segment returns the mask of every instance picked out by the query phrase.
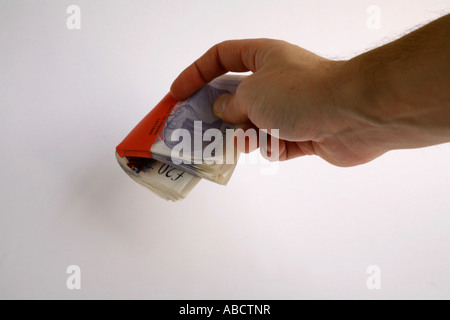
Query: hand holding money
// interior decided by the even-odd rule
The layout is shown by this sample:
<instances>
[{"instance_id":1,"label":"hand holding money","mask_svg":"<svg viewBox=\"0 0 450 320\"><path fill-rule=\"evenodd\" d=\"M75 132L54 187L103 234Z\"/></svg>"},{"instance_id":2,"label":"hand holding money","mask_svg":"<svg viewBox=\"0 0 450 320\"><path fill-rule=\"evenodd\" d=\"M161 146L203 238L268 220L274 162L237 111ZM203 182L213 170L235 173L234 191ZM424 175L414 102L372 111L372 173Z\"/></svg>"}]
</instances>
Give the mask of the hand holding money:
<instances>
[{"instance_id":1,"label":"hand holding money","mask_svg":"<svg viewBox=\"0 0 450 320\"><path fill-rule=\"evenodd\" d=\"M241 124L248 122L259 128L279 128L279 160L291 159L299 156L315 154L335 165L350 166L365 163L390 150L397 149L422 147L450 141L449 102L448 88L450 81L448 69L448 33L450 29L450 15L446 15L402 38L376 49L364 53L348 61L334 61L323 58L299 47L282 41L263 39L227 41L214 46L192 65L182 72L172 85L165 107L159 108L155 118L147 117L137 126L117 149L119 157L135 157L152 158L152 151L159 160L168 161L170 149L171 159L188 172L222 184L227 182L234 168L218 162L211 165L210 159L228 155L226 139L207 150L201 144L185 140L186 135L176 129L184 130L192 135L196 132L212 139L219 137L192 121L184 124L184 119L194 119L201 116L203 123L215 130L232 128L231 123ZM214 108L214 114L229 124L218 122L211 115L200 112L195 101L190 101L185 112L171 114L177 100L186 100L214 79L228 71L241 72L250 71L254 73L242 81L238 91L225 93L218 86L210 93L207 88L196 96L201 100L205 97ZM165 135L159 136L163 124L171 134L173 141L185 141L181 144L171 145ZM172 115L173 126L166 126L166 119ZM410 48L406 58L403 48ZM373 74L374 65L378 72ZM418 43L418 39L423 39L423 43Z\"/></svg>"}]
</instances>

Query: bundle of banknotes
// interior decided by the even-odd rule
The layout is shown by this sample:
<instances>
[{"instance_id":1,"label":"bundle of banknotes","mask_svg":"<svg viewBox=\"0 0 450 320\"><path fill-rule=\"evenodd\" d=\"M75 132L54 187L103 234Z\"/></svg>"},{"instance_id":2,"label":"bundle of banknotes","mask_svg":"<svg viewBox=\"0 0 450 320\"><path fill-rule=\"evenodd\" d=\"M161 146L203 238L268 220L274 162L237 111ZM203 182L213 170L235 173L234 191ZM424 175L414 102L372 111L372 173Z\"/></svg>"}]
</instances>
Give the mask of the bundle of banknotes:
<instances>
[{"instance_id":1,"label":"bundle of banknotes","mask_svg":"<svg viewBox=\"0 0 450 320\"><path fill-rule=\"evenodd\" d=\"M230 133L238 126L222 121L213 114L212 109L215 100L222 94L235 92L243 76L226 74L213 80L187 99L183 101L177 101L169 94L144 118L116 148L116 157L120 166L132 179L151 190L156 194L165 199L175 201L185 198L196 185L203 178L225 186L233 174L240 153L234 147L234 136Z\"/></svg>"},{"instance_id":2,"label":"bundle of banknotes","mask_svg":"<svg viewBox=\"0 0 450 320\"><path fill-rule=\"evenodd\" d=\"M127 157L122 158L116 153L116 157L118 162L121 167L133 180L149 189L162 198L167 200L176 201L185 198L201 179L200 177L193 175L171 165L149 158Z\"/></svg>"}]
</instances>

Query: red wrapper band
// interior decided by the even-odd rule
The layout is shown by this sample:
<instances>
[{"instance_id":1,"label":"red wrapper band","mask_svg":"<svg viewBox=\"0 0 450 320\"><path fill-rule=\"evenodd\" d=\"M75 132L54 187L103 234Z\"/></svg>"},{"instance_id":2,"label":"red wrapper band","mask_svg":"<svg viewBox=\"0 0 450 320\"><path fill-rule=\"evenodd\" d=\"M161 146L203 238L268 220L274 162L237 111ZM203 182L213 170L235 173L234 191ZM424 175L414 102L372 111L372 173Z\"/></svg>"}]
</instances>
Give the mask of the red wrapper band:
<instances>
[{"instance_id":1,"label":"red wrapper band","mask_svg":"<svg viewBox=\"0 0 450 320\"><path fill-rule=\"evenodd\" d=\"M151 148L162 128L163 128L168 117L172 111L177 101L169 92L136 126L116 148L118 155L123 158L125 156L147 158L152 158L151 152Z\"/></svg>"}]
</instances>

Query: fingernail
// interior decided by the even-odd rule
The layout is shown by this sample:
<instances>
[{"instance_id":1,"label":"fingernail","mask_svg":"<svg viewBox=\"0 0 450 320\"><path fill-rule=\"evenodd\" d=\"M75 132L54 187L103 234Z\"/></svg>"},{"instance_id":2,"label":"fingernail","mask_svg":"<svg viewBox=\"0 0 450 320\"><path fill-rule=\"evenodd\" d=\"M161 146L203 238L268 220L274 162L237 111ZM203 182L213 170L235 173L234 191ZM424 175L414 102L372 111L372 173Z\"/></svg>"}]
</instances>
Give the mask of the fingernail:
<instances>
[{"instance_id":1,"label":"fingernail","mask_svg":"<svg viewBox=\"0 0 450 320\"><path fill-rule=\"evenodd\" d=\"M224 113L225 108L226 104L226 99L221 99L218 103L214 104L213 111L214 113L219 115Z\"/></svg>"}]
</instances>

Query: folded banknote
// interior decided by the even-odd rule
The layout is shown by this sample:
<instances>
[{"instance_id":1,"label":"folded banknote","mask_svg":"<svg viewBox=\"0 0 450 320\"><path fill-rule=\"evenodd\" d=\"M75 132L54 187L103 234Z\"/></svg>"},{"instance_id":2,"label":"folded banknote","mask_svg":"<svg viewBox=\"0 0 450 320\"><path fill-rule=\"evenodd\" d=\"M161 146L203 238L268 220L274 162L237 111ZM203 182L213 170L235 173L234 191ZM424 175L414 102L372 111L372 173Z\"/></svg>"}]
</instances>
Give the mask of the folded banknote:
<instances>
[{"instance_id":1,"label":"folded banknote","mask_svg":"<svg viewBox=\"0 0 450 320\"><path fill-rule=\"evenodd\" d=\"M176 201L185 198L189 193L201 179L200 177L194 176L184 171L167 164L161 162L154 159L147 158L125 157L122 158L116 153L117 160L122 169L134 180L138 183L149 189L162 198L167 200Z\"/></svg>"}]
</instances>

